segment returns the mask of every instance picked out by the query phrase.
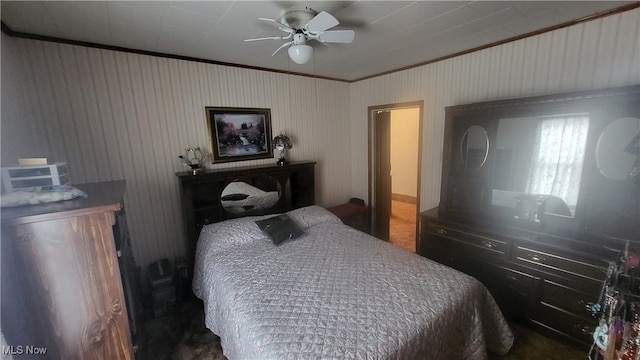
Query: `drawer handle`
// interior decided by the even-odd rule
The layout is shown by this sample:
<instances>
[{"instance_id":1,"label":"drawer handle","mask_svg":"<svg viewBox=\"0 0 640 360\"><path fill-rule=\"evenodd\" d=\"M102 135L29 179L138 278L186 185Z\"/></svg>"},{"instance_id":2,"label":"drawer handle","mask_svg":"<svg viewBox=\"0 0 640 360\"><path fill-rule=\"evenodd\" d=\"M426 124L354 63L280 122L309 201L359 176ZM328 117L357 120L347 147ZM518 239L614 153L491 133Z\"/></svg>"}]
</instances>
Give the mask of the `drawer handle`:
<instances>
[{"instance_id":1,"label":"drawer handle","mask_svg":"<svg viewBox=\"0 0 640 360\"><path fill-rule=\"evenodd\" d=\"M482 240L482 245L490 249L494 249L498 247L496 244L490 241L485 241L487 240L483 241Z\"/></svg>"},{"instance_id":2,"label":"drawer handle","mask_svg":"<svg viewBox=\"0 0 640 360\"><path fill-rule=\"evenodd\" d=\"M528 259L535 262L542 262L546 259L545 258L537 254L533 254L529 253L531 254L527 254Z\"/></svg>"},{"instance_id":3,"label":"drawer handle","mask_svg":"<svg viewBox=\"0 0 640 360\"><path fill-rule=\"evenodd\" d=\"M440 228L439 227L436 231L437 234L442 235L446 235L447 233L448 232L444 229Z\"/></svg>"},{"instance_id":4,"label":"drawer handle","mask_svg":"<svg viewBox=\"0 0 640 360\"><path fill-rule=\"evenodd\" d=\"M585 335L591 335L592 333L592 328L591 326L578 323L577 323L575 324L574 325L575 330L576 329L580 332Z\"/></svg>"},{"instance_id":5,"label":"drawer handle","mask_svg":"<svg viewBox=\"0 0 640 360\"><path fill-rule=\"evenodd\" d=\"M593 310L594 303L590 301L580 300L578 301L578 305L583 307L585 308L587 312L591 313Z\"/></svg>"}]
</instances>

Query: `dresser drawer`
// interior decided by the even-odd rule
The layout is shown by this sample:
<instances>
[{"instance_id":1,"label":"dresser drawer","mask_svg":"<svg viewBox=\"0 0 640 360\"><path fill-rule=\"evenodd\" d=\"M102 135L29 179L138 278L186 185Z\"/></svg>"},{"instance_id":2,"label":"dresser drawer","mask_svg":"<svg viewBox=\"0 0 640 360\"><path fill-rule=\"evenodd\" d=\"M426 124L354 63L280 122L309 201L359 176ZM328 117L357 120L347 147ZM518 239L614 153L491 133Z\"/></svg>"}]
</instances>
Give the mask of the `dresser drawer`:
<instances>
[{"instance_id":1,"label":"dresser drawer","mask_svg":"<svg viewBox=\"0 0 640 360\"><path fill-rule=\"evenodd\" d=\"M485 263L481 274L478 278L488 289L505 315L512 319L524 319L528 318L530 309L533 309L537 301L539 278L531 274L495 264Z\"/></svg>"},{"instance_id":2,"label":"dresser drawer","mask_svg":"<svg viewBox=\"0 0 640 360\"><path fill-rule=\"evenodd\" d=\"M477 258L468 255L468 252L460 251L459 246L447 239L429 235L426 243L421 248L421 255L465 273L472 276L476 277L479 272L482 265Z\"/></svg>"},{"instance_id":3,"label":"dresser drawer","mask_svg":"<svg viewBox=\"0 0 640 360\"><path fill-rule=\"evenodd\" d=\"M589 318L592 313L591 308L597 300L598 294L596 289L593 293L589 293L579 290L545 279L543 286L541 297L541 302L567 311L581 317Z\"/></svg>"},{"instance_id":4,"label":"dresser drawer","mask_svg":"<svg viewBox=\"0 0 640 360\"><path fill-rule=\"evenodd\" d=\"M516 261L529 266L533 266L543 270L550 270L578 276L590 279L596 281L602 281L605 277L608 264L602 260L596 260L585 255L569 252L565 252L559 249L554 249L534 244L519 244L516 249Z\"/></svg>"},{"instance_id":5,"label":"dresser drawer","mask_svg":"<svg viewBox=\"0 0 640 360\"><path fill-rule=\"evenodd\" d=\"M428 224L426 231L437 237L448 239L462 247L461 251L470 251L474 252L478 255L486 254L497 255L502 255L506 254L509 245L504 241L487 237L481 235L454 229L444 226L433 224Z\"/></svg>"},{"instance_id":6,"label":"dresser drawer","mask_svg":"<svg viewBox=\"0 0 640 360\"><path fill-rule=\"evenodd\" d=\"M592 343L592 333L597 325L597 319L593 318L592 319L580 317L547 304L541 303L541 304L538 314L533 318L538 322L554 329L584 343Z\"/></svg>"}]
</instances>

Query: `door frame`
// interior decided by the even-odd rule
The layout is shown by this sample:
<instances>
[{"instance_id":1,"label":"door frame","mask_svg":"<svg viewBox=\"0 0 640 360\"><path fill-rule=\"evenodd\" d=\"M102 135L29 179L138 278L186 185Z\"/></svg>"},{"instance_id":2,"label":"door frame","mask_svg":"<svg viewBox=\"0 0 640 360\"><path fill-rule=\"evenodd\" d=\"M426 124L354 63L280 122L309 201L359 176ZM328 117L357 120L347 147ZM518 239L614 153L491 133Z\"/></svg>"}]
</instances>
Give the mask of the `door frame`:
<instances>
[{"instance_id":1,"label":"door frame","mask_svg":"<svg viewBox=\"0 0 640 360\"><path fill-rule=\"evenodd\" d=\"M417 191L416 216L416 252L418 252L418 247L421 229L419 218L420 210L421 184L422 147L423 134L424 100L415 101L368 106L367 110L368 112L367 116L368 120L367 124L368 142L368 204L370 204L372 210L370 216L372 222L375 217L374 215L376 210L373 195L375 193L373 177L375 173L375 135L375 113L378 111L390 110L388 111L410 108L419 108L418 142L417 187Z\"/></svg>"}]
</instances>

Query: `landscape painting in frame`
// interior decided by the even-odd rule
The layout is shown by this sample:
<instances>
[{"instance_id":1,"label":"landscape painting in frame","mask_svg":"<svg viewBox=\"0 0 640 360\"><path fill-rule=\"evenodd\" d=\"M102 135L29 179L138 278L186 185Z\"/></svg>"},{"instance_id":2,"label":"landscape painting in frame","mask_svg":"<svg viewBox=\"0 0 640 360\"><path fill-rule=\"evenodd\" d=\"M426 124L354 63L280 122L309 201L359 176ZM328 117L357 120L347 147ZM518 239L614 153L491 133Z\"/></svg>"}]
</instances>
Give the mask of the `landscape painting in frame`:
<instances>
[{"instance_id":1,"label":"landscape painting in frame","mask_svg":"<svg viewBox=\"0 0 640 360\"><path fill-rule=\"evenodd\" d=\"M213 163L260 159L273 157L273 150L271 144L271 124L270 109L246 108L230 108L206 107L207 122L213 155Z\"/></svg>"}]
</instances>

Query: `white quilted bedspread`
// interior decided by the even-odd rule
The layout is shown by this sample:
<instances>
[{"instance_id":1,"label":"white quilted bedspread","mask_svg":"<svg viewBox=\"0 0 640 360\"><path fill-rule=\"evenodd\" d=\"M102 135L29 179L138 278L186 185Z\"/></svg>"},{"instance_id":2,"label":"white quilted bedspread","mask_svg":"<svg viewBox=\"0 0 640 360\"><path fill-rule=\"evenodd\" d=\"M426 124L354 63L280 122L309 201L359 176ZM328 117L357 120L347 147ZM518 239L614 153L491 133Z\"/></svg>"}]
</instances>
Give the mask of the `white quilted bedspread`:
<instances>
[{"instance_id":1,"label":"white quilted bedspread","mask_svg":"<svg viewBox=\"0 0 640 360\"><path fill-rule=\"evenodd\" d=\"M320 207L312 206L287 213L304 229L306 235L275 247L253 222L264 217L248 217L205 226L197 247L193 292L204 301L207 327L221 338L224 354L231 359L487 359L487 349L500 354L506 353L512 345L513 336L494 300L482 284L469 276L401 249L344 225L333 215Z\"/></svg>"}]
</instances>

